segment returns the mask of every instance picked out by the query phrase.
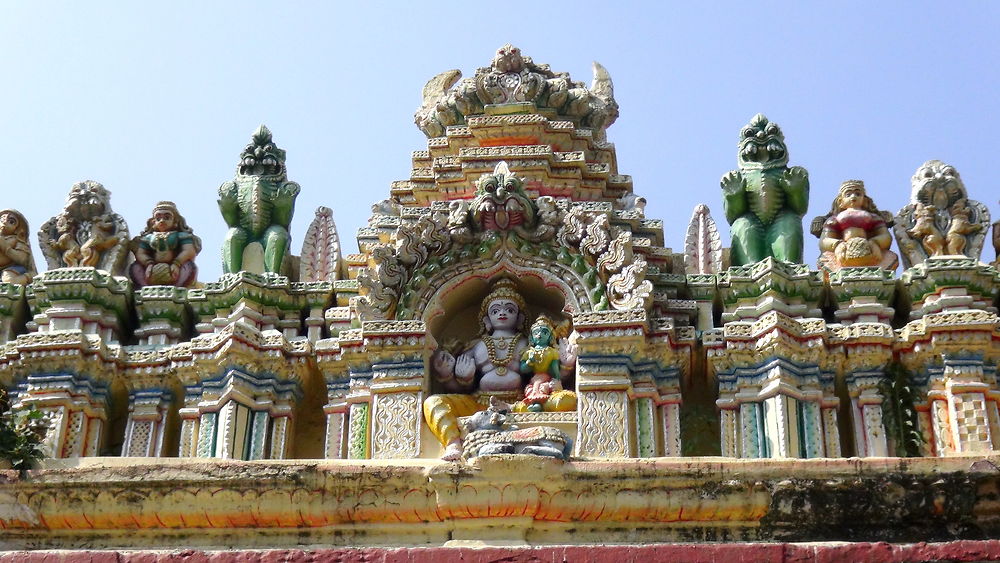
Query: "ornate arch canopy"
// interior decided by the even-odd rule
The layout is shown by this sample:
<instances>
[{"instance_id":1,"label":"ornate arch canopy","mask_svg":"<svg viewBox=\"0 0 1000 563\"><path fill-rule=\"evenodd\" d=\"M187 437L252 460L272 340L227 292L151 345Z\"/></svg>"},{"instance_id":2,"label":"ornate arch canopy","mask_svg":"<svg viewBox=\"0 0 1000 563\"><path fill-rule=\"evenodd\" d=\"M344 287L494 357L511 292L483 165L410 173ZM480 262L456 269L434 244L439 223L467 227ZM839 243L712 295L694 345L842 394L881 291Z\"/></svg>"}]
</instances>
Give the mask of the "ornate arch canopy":
<instances>
[{"instance_id":1,"label":"ornate arch canopy","mask_svg":"<svg viewBox=\"0 0 1000 563\"><path fill-rule=\"evenodd\" d=\"M498 262L477 261L461 272L443 272L430 281L426 289L417 295L414 309L415 317L424 321L432 334L439 338L467 336L478 330L478 307L494 282L504 277L515 280L518 289L527 302L529 310L525 312L531 319L543 312L553 317L570 317L580 312L592 311L595 304L588 296L580 278L553 264L539 265L518 263L508 257Z\"/></svg>"},{"instance_id":2,"label":"ornate arch canopy","mask_svg":"<svg viewBox=\"0 0 1000 563\"><path fill-rule=\"evenodd\" d=\"M358 312L363 319L386 319L409 320L427 317L426 309L433 296L450 281L506 270L515 275L532 275L558 288L574 311L645 308L651 300L652 284L645 279L646 263L644 257L633 253L631 232L612 226L608 214L548 196L529 199L521 180L501 161L494 170L478 179L476 195L471 201L455 200L431 210L414 221L399 225L390 244L375 245L370 252L370 267L357 277L365 295L358 303Z\"/></svg>"}]
</instances>

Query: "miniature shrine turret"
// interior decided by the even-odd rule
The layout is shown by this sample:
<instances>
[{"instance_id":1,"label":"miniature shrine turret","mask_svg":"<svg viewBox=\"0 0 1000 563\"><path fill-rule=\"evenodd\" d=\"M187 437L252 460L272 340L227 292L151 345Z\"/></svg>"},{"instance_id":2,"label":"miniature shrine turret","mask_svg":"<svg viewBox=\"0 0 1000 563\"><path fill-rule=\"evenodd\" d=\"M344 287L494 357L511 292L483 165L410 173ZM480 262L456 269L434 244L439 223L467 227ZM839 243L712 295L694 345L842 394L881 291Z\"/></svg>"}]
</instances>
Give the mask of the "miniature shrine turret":
<instances>
[{"instance_id":1,"label":"miniature shrine turret","mask_svg":"<svg viewBox=\"0 0 1000 563\"><path fill-rule=\"evenodd\" d=\"M464 351L479 302L500 278L516 279L512 290L525 297L519 313L532 320L543 314L569 327L561 351L572 341L579 354L562 358L569 371L561 385L574 384L580 408L514 413L513 418L558 423L575 435L579 456L679 455L679 376L688 368L695 304L677 298L684 282L682 261L663 245L662 223L643 217L644 200L632 194L631 179L618 173L614 149L604 133L618 115L610 75L596 62L594 82L590 89L523 56L515 46L500 48L492 64L460 82L458 72L443 73L428 83L415 121L429 138L427 150L414 152L412 178L393 184L388 201L375 207L369 226L358 232L362 256L352 259L361 295L349 305L365 328L420 320L439 350ZM402 394L364 378L351 379L351 390L371 386L374 417L370 418L374 457L378 457L381 401L421 401L444 390L438 379L421 377L395 389L411 389ZM327 375L332 399L342 396L341 377ZM515 349L498 348L496 362L512 360ZM478 382L486 373L461 371L461 379ZM424 417L416 411L405 427L419 427ZM520 399L525 382L513 386L512 404ZM470 414L487 406L482 400L469 403ZM421 455L431 455L437 444L421 445Z\"/></svg>"}]
</instances>

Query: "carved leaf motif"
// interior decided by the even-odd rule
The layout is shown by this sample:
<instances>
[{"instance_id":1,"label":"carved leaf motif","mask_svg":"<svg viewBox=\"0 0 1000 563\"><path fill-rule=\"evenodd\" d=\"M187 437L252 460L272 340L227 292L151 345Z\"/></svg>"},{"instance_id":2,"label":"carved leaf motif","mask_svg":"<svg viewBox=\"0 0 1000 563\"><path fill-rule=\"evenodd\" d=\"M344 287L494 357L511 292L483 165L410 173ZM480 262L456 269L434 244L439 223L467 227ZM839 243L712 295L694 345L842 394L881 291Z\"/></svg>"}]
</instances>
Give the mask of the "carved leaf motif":
<instances>
[{"instance_id":1,"label":"carved leaf motif","mask_svg":"<svg viewBox=\"0 0 1000 563\"><path fill-rule=\"evenodd\" d=\"M597 260L597 267L600 272L613 273L619 271L627 263L631 261L632 255L631 242L632 244L632 234L628 231L621 231L611 242L608 247L607 251L600 255Z\"/></svg>"},{"instance_id":2,"label":"carved leaf motif","mask_svg":"<svg viewBox=\"0 0 1000 563\"><path fill-rule=\"evenodd\" d=\"M396 241L396 253L402 263L411 268L418 268L425 263L428 257L428 248L420 242L420 232L417 228L409 226L400 226L397 230L395 235Z\"/></svg>"},{"instance_id":3,"label":"carved leaf motif","mask_svg":"<svg viewBox=\"0 0 1000 563\"><path fill-rule=\"evenodd\" d=\"M331 281L342 279L343 264L339 239L331 208L320 206L316 211L315 216L306 232L303 243L300 261L300 281Z\"/></svg>"},{"instance_id":4,"label":"carved leaf motif","mask_svg":"<svg viewBox=\"0 0 1000 563\"><path fill-rule=\"evenodd\" d=\"M580 248L585 254L593 257L599 255L605 251L611 239L609 220L607 215L600 214L594 217L593 221L586 228L586 235L580 243Z\"/></svg>"},{"instance_id":5,"label":"carved leaf motif","mask_svg":"<svg viewBox=\"0 0 1000 563\"><path fill-rule=\"evenodd\" d=\"M585 213L578 207L574 207L565 215L562 226L557 234L557 241L563 246L574 247L578 247L585 232L587 217Z\"/></svg>"},{"instance_id":6,"label":"carved leaf motif","mask_svg":"<svg viewBox=\"0 0 1000 563\"><path fill-rule=\"evenodd\" d=\"M438 99L445 95L458 81L462 75L461 71L457 69L451 69L443 72L430 79L425 85L422 91L422 105L420 109L424 110L435 107L438 102Z\"/></svg>"},{"instance_id":7,"label":"carved leaf motif","mask_svg":"<svg viewBox=\"0 0 1000 563\"><path fill-rule=\"evenodd\" d=\"M711 216L709 208L703 204L699 204L695 208L689 223L685 239L685 264L687 273L696 274L709 274L721 272L722 267L722 243L715 221Z\"/></svg>"},{"instance_id":8,"label":"carved leaf motif","mask_svg":"<svg viewBox=\"0 0 1000 563\"><path fill-rule=\"evenodd\" d=\"M397 257L392 248L386 245L378 245L371 249L371 263L368 269L361 271L356 279L363 290L364 295L357 303L357 309L362 318L366 320L387 318L389 313L394 307L398 300L400 289L406 276L406 270Z\"/></svg>"},{"instance_id":9,"label":"carved leaf motif","mask_svg":"<svg viewBox=\"0 0 1000 563\"><path fill-rule=\"evenodd\" d=\"M397 258L389 247L383 245L379 245L372 249L371 255L374 266L372 270L377 281L383 286L393 288L399 288L403 283L406 271Z\"/></svg>"},{"instance_id":10,"label":"carved leaf motif","mask_svg":"<svg viewBox=\"0 0 1000 563\"><path fill-rule=\"evenodd\" d=\"M395 289L382 284L368 271L363 271L358 274L357 280L360 287L367 292L355 303L359 314L364 320L383 319L388 318L388 313L398 297L398 293Z\"/></svg>"},{"instance_id":11,"label":"carved leaf motif","mask_svg":"<svg viewBox=\"0 0 1000 563\"><path fill-rule=\"evenodd\" d=\"M421 234L420 238L429 255L437 255L447 251L451 243L451 238L446 229L446 224L438 222L426 217L422 217L417 223L416 228Z\"/></svg>"},{"instance_id":12,"label":"carved leaf motif","mask_svg":"<svg viewBox=\"0 0 1000 563\"><path fill-rule=\"evenodd\" d=\"M647 307L651 299L653 287L651 281L645 280L646 260L641 256L637 256L633 262L611 277L608 282L608 289L609 301L615 309L624 310Z\"/></svg>"},{"instance_id":13,"label":"carved leaf motif","mask_svg":"<svg viewBox=\"0 0 1000 563\"><path fill-rule=\"evenodd\" d=\"M557 227L562 223L563 211L557 206L554 198L550 196L541 196L534 203L537 213L538 222L533 231L529 231L519 226L515 230L520 235L526 239L534 242L538 242L552 238L556 233Z\"/></svg>"}]
</instances>

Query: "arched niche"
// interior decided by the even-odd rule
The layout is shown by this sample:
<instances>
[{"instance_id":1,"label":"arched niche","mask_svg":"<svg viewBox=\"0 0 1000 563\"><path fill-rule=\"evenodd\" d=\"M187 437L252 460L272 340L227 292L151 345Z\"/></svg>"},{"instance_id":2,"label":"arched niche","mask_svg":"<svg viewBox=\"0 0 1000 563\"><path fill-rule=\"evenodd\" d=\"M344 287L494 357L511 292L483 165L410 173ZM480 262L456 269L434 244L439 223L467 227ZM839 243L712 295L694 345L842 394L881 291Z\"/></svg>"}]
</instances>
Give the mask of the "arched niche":
<instances>
[{"instance_id":1,"label":"arched niche","mask_svg":"<svg viewBox=\"0 0 1000 563\"><path fill-rule=\"evenodd\" d=\"M479 270L443 282L430 297L421 317L437 347L444 346L450 348L459 342L464 346L479 336L482 329L480 311L483 299L488 295L495 282L504 278L513 280L527 305L526 317L528 325L543 313L559 322L573 319L573 315L581 310L581 305L570 285L550 272L535 269L527 270L506 262L502 262L487 270ZM584 304L584 310L590 310L590 302Z\"/></svg>"}]
</instances>

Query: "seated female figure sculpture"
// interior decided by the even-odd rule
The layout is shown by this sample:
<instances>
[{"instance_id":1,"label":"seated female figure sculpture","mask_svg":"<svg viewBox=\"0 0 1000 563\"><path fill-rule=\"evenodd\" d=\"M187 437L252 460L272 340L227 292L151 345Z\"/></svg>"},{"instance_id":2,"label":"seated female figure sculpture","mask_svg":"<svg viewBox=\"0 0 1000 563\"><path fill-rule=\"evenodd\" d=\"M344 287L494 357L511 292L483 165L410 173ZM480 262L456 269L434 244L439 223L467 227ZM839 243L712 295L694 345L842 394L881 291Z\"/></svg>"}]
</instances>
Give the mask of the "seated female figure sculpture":
<instances>
[{"instance_id":1,"label":"seated female figure sculpture","mask_svg":"<svg viewBox=\"0 0 1000 563\"><path fill-rule=\"evenodd\" d=\"M531 327L529 339L530 346L524 351L521 357L521 371L526 374L533 374L524 392L524 402L527 406L527 411L538 412L543 410L545 404L557 388L561 374L560 358L558 351L553 345L555 337L555 328L552 322L544 316L540 316Z\"/></svg>"},{"instance_id":2,"label":"seated female figure sculpture","mask_svg":"<svg viewBox=\"0 0 1000 563\"><path fill-rule=\"evenodd\" d=\"M813 228L814 234L820 238L820 250L819 267L833 272L846 267L879 267L893 271L898 263L898 256L889 250L892 239L887 227L891 225L875 206L865 189L863 182L859 180L844 181L828 215L816 218Z\"/></svg>"},{"instance_id":3,"label":"seated female figure sculpture","mask_svg":"<svg viewBox=\"0 0 1000 563\"><path fill-rule=\"evenodd\" d=\"M5 283L22 284L30 283L36 272L28 238L28 225L23 215L15 210L8 209L0 211L0 281Z\"/></svg>"},{"instance_id":4,"label":"seated female figure sculpture","mask_svg":"<svg viewBox=\"0 0 1000 563\"><path fill-rule=\"evenodd\" d=\"M423 403L424 417L431 431L446 449L441 459L450 461L459 459L462 454L462 440L458 418L487 409L491 397L512 401L520 399L529 373L522 373L521 358L528 346L525 327L525 301L515 288L512 281L504 279L496 283L491 291L484 299L480 309L481 333L457 358L448 351L440 349L433 353L431 365L435 380L447 393L430 395ZM576 395L570 391L560 390L552 393L542 406L544 411L568 411L576 409ZM561 353L564 365L571 365L576 361L565 345Z\"/></svg>"},{"instance_id":5,"label":"seated female figure sculpture","mask_svg":"<svg viewBox=\"0 0 1000 563\"><path fill-rule=\"evenodd\" d=\"M194 260L201 248L201 242L179 213L175 204L169 201L161 201L154 207L152 216L147 221L146 227L132 242L131 248L136 259L128 271L137 288L149 285L170 285L182 287L190 286L196 281L197 269Z\"/></svg>"}]
</instances>

